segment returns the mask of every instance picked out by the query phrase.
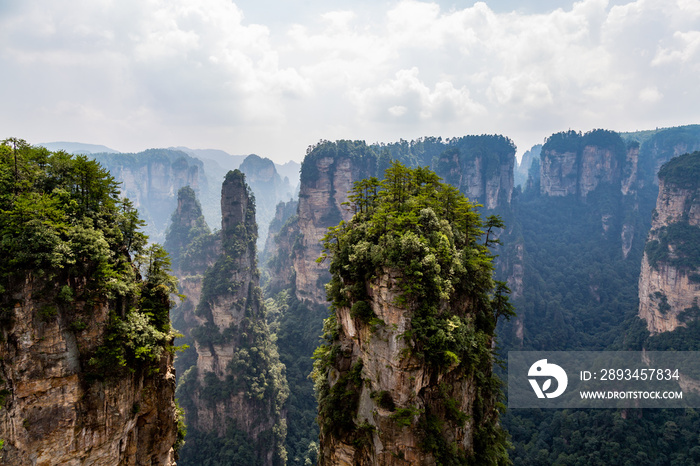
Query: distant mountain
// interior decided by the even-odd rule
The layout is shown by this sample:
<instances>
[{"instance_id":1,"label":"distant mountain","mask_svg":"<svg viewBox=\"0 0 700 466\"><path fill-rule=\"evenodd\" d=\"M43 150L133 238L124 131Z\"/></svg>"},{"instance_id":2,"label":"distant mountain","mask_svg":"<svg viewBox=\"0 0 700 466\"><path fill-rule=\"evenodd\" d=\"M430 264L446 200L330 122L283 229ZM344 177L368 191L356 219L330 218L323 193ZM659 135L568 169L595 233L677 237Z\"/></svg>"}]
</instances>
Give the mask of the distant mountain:
<instances>
[{"instance_id":1,"label":"distant mountain","mask_svg":"<svg viewBox=\"0 0 700 466\"><path fill-rule=\"evenodd\" d=\"M289 183L294 191L299 185L300 179L300 175L301 163L293 161L289 161L283 164L279 164L275 163L276 170L284 182L285 177L289 178Z\"/></svg>"},{"instance_id":2,"label":"distant mountain","mask_svg":"<svg viewBox=\"0 0 700 466\"><path fill-rule=\"evenodd\" d=\"M530 169L535 159L539 159L542 147L543 145L539 144L534 146L529 150L524 153L520 162L514 166L514 185L525 187Z\"/></svg>"},{"instance_id":3,"label":"distant mountain","mask_svg":"<svg viewBox=\"0 0 700 466\"><path fill-rule=\"evenodd\" d=\"M165 149L150 149L137 153L121 153L117 154L99 153L92 156L100 165L108 170L120 184L121 194L129 198L139 210L140 216L148 223L144 229L152 241L162 242L165 236L165 231L170 221L171 212L177 207L177 191L184 186L189 186L203 198L209 193L209 183L203 167L203 162L181 151ZM212 189L218 193L220 189L212 182Z\"/></svg>"},{"instance_id":4,"label":"distant mountain","mask_svg":"<svg viewBox=\"0 0 700 466\"><path fill-rule=\"evenodd\" d=\"M269 225L275 215L277 203L288 202L294 195L294 190L290 184L287 176L284 182L276 170L277 165L273 163L270 159L251 154L244 160L239 169L245 174L245 180L254 193L259 228L258 249L262 251L267 238Z\"/></svg>"},{"instance_id":5,"label":"distant mountain","mask_svg":"<svg viewBox=\"0 0 700 466\"><path fill-rule=\"evenodd\" d=\"M50 142L46 143L41 143L36 145L42 146L51 151L58 151L62 150L72 154L84 154L107 153L120 153L120 151L115 150L103 145L99 145L74 142Z\"/></svg>"},{"instance_id":6,"label":"distant mountain","mask_svg":"<svg viewBox=\"0 0 700 466\"><path fill-rule=\"evenodd\" d=\"M247 156L248 155L232 155L222 150L214 149L192 149L182 146L177 147L171 147L168 149L182 151L205 162L212 161L219 165L225 171L224 174L230 170L236 170Z\"/></svg>"}]
</instances>

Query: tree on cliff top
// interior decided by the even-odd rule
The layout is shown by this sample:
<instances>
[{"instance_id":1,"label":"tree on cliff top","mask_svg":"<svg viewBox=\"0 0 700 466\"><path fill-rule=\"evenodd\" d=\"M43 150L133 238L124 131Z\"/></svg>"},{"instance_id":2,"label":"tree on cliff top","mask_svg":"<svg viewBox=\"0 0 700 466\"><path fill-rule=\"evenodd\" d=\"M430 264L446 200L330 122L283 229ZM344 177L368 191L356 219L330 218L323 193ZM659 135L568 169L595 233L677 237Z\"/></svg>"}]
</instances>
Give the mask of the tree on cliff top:
<instances>
[{"instance_id":1,"label":"tree on cliff top","mask_svg":"<svg viewBox=\"0 0 700 466\"><path fill-rule=\"evenodd\" d=\"M139 230L144 225L128 199L119 199L117 184L112 176L96 162L84 156L73 156L61 151L53 153L42 147L32 147L26 141L12 138L0 143L0 253L5 259L0 264L0 304L4 310L14 306L13 292L19 289L28 277L44 285L43 292L33 299L54 301L44 312L43 318L53 318L64 313L72 319L69 328L76 333L82 332L89 323L90 315L77 314L72 303L83 301L87 311L96 302L108 300L114 303L103 344L92 354L84 355L94 376L119 375L125 370L147 369L156 371L163 352L171 347L173 335L169 323L170 294L176 291L175 281L171 275L169 257L158 244L146 248L147 237ZM3 318L7 319L11 312L3 312Z\"/></svg>"},{"instance_id":2,"label":"tree on cliff top","mask_svg":"<svg viewBox=\"0 0 700 466\"><path fill-rule=\"evenodd\" d=\"M499 217L493 216L484 222L476 211L476 207L455 188L441 182L438 176L426 168L411 169L393 161L382 181L372 178L355 183L347 205L355 213L351 220L330 228L324 239L324 252L319 261L330 258L331 280L326 289L333 309L348 308L352 317L373 325L382 324L371 308L367 285L388 272L397 275L400 289L397 305L411 312L410 328L401 335L408 345L411 355L423 361L430 372L438 374L456 371L462 374L475 374L479 386L478 407L473 414L478 428L474 436L474 458L459 455L442 437L437 421L426 413L423 421L424 439L423 448L444 464L460 464L470 460L485 464L507 463L505 435L498 425L494 402L500 395L499 383L492 375L493 355L491 350L497 317L514 315L505 283L493 280L493 256L488 246L495 244L495 228L503 228ZM328 382L329 371L342 351L338 346L339 328L334 315L325 324L325 342L315 353L314 377L319 401L319 421L323 432L362 429L353 422L353 398L346 395L361 388L360 372L354 368L345 379L331 387ZM489 235L485 240L483 228L488 228ZM343 414L337 410L343 405Z\"/></svg>"}]
</instances>

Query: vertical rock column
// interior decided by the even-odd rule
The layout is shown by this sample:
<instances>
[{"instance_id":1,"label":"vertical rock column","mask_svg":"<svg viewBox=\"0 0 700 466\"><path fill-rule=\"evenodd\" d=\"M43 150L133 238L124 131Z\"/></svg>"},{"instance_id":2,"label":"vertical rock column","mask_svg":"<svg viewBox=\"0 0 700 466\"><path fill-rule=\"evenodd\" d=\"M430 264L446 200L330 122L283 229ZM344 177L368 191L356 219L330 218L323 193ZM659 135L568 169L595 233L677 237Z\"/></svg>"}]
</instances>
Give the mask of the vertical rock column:
<instances>
[{"instance_id":1,"label":"vertical rock column","mask_svg":"<svg viewBox=\"0 0 700 466\"><path fill-rule=\"evenodd\" d=\"M257 226L255 222L255 202L242 172L236 170L228 173L222 187L221 205L222 209L221 254L205 275L202 286L201 297L195 313L200 325L191 330L197 354L197 364L183 375L177 392L186 413L189 426L199 436L212 437L214 442L235 442L240 462L255 459L254 464L273 465L284 464L286 455L283 446L286 430L282 408L288 392L284 371L267 325L256 259ZM215 456L202 457L202 452L186 444L182 456L190 465L205 460L219 460L217 450L208 453Z\"/></svg>"},{"instance_id":2,"label":"vertical rock column","mask_svg":"<svg viewBox=\"0 0 700 466\"><path fill-rule=\"evenodd\" d=\"M639 282L639 317L646 320L648 330L653 334L671 331L691 320L699 317L697 308L700 297L700 258L697 253L697 246L700 242L700 151L674 158L662 167L659 173L659 193L645 250Z\"/></svg>"}]
</instances>

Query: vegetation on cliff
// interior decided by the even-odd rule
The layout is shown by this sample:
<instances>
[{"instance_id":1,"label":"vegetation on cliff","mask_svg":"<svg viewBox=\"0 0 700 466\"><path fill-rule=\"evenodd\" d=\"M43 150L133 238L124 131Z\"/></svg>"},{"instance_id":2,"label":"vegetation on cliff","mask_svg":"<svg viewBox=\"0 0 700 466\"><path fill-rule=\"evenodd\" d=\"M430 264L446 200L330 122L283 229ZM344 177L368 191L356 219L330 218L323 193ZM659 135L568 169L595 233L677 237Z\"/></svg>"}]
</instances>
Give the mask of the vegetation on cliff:
<instances>
[{"instance_id":1,"label":"vegetation on cliff","mask_svg":"<svg viewBox=\"0 0 700 466\"><path fill-rule=\"evenodd\" d=\"M547 138L542 148L542 152L556 152L560 153L571 152L576 153L580 158L580 152L587 146L592 146L610 148L620 161L624 159L626 146L623 140L617 132L603 129L597 129L584 133L571 130L563 132L556 133Z\"/></svg>"},{"instance_id":2,"label":"vegetation on cliff","mask_svg":"<svg viewBox=\"0 0 700 466\"><path fill-rule=\"evenodd\" d=\"M173 395L174 386L169 378L175 333L170 324L171 295L176 292L176 281L170 274L170 261L162 247L156 244L147 246L147 238L140 230L144 223L129 200L120 198L117 184L112 176L96 162L87 158L30 146L23 140L11 138L0 143L0 253L4 259L0 263L0 323L2 327L3 381L10 389L2 392L11 405L3 403L3 416L31 416L22 411L27 395L16 391L16 387L23 384L46 387L49 377L51 388L42 388L44 402L50 398L53 387L64 390L61 403L48 409L65 409L61 429L72 422L80 425L93 450L107 449L118 454L112 460L140 455L137 462L161 461L172 447L179 448L185 427L179 418L180 438L175 440L178 422ZM50 331L57 336L52 346L41 353L31 372L10 370L36 357L37 346ZM15 455L30 455L25 451L43 440L42 435L34 433L33 443L8 441L6 450ZM99 414L97 406L114 406L109 425L89 425ZM62 458L67 461L73 456L91 460L79 446L61 446ZM113 435L128 435L130 444L122 449L104 443ZM137 421L154 422L161 422L156 433L145 427L140 434L132 431ZM56 434L57 419L52 419L52 424L36 425L37 432ZM134 386L134 393L113 394L115 387L125 388ZM133 406L118 406L121 399L134 399ZM21 439L22 433L3 431L3 435ZM24 343L20 344L16 329L23 326ZM147 397L154 390L162 391L160 398ZM5 417L2 425L11 425Z\"/></svg>"},{"instance_id":3,"label":"vegetation on cliff","mask_svg":"<svg viewBox=\"0 0 700 466\"><path fill-rule=\"evenodd\" d=\"M680 219L651 232L657 238L648 242L645 249L650 265L657 270L661 263L692 273L700 267L700 226L689 222L690 210L698 201L696 197L700 194L700 151L675 157L661 167L658 174L659 178L670 192L677 190L687 191L688 195L678 194L688 198Z\"/></svg>"},{"instance_id":4,"label":"vegetation on cliff","mask_svg":"<svg viewBox=\"0 0 700 466\"><path fill-rule=\"evenodd\" d=\"M475 175L481 178L478 183L483 184L489 179L497 177L502 169L511 169L515 159L516 147L512 140L501 135L475 135L456 138L426 137L410 141L403 140L393 143L368 145L363 141L342 140L334 142L323 140L317 144L309 147L301 169L301 183L313 182L318 176L318 160L329 157L333 163L341 157L349 159L354 172L361 174L361 178L381 176L393 160L410 167L429 166L446 181L462 191L473 187L464 182L460 183L458 178L467 175L465 168L474 164ZM340 220L339 214L327 224L337 224ZM478 202L483 199L471 199Z\"/></svg>"},{"instance_id":5,"label":"vegetation on cliff","mask_svg":"<svg viewBox=\"0 0 700 466\"><path fill-rule=\"evenodd\" d=\"M144 225L129 200L119 198L117 184L111 175L97 163L84 156L72 156L63 152L52 153L41 147L31 147L24 140L8 139L0 147L0 251L6 259L0 263L0 285L4 318L10 318L14 302L12 293L28 276L45 284L43 293L46 298L54 297L54 303L41 311L46 318L55 318L58 314L70 316L69 328L75 332L83 331L90 323L90 308L105 298L115 302L103 343L93 354L84 355L95 377L143 367L156 368L163 352L170 349L173 337L169 320L170 294L176 292L176 283L170 272L170 260L160 245L146 246L147 238L139 229ZM76 307L75 302L85 303Z\"/></svg>"},{"instance_id":6,"label":"vegetation on cliff","mask_svg":"<svg viewBox=\"0 0 700 466\"><path fill-rule=\"evenodd\" d=\"M682 189L697 190L700 186L700 151L694 152L675 157L661 167L658 174L659 179L664 181L664 182Z\"/></svg>"},{"instance_id":7,"label":"vegetation on cliff","mask_svg":"<svg viewBox=\"0 0 700 466\"><path fill-rule=\"evenodd\" d=\"M319 259L329 258L332 278L326 288L332 309L349 308L352 316L372 325L384 325L369 305L368 284L389 270L398 273L400 292L397 305L412 311L410 327L401 337L407 342L411 356L418 358L433 373L456 371L465 374L476 374L477 394L473 461L494 464L507 461L505 435L498 425L494 404L499 395L499 383L492 375L493 356L491 348L497 317L513 315L505 284L493 280L492 256L488 247L498 242L496 232L504 226L498 217L492 215L484 222L467 199L455 188L441 182L437 175L426 168L411 169L393 161L381 181L371 178L355 183L348 203L355 213L352 220L331 228L324 239L325 254ZM356 422L355 415L362 381L361 360L331 385L328 375L341 351L338 342L338 324L333 314L324 325L326 342L315 351L314 376L319 404L319 420L322 430L355 438L359 443L370 427ZM430 412L402 412L396 411L395 416L399 423L405 416L419 415L424 439L422 447L443 464L463 464L468 455L442 437L440 417ZM465 303L460 312L446 312L447 302L458 297Z\"/></svg>"},{"instance_id":8,"label":"vegetation on cliff","mask_svg":"<svg viewBox=\"0 0 700 466\"><path fill-rule=\"evenodd\" d=\"M180 269L184 272L189 272L198 269L197 265L204 261L202 255L206 255L210 248L207 247L214 239L202 213L201 206L193 189L189 186L184 186L178 190L178 208L171 217L171 223L166 233L166 239L163 247L170 253L173 269Z\"/></svg>"},{"instance_id":9,"label":"vegetation on cliff","mask_svg":"<svg viewBox=\"0 0 700 466\"><path fill-rule=\"evenodd\" d=\"M285 440L286 426L282 411L288 392L284 368L280 362L275 343L268 327L255 255L257 235L254 198L242 172L236 169L227 174L223 189L230 195L231 205L222 205L223 221L221 253L212 266L208 268L203 278L201 298L196 308L196 314L202 324L191 329L191 334L198 348L211 355L214 360L232 355L228 364L213 371L200 370L196 363L186 370L179 382L177 396L188 414L193 420L188 430L187 442L182 452L181 461L183 465L211 464L282 465L286 462ZM214 313L222 313L231 323L226 327L220 327ZM206 415L213 417L214 423L206 428L198 420Z\"/></svg>"},{"instance_id":10,"label":"vegetation on cliff","mask_svg":"<svg viewBox=\"0 0 700 466\"><path fill-rule=\"evenodd\" d=\"M149 149L138 153L98 153L89 156L110 172L120 183L121 196L128 197L139 207L140 215L147 223L142 227L152 240L163 241L166 228L169 222L169 215L175 206L175 200L171 194L186 184L205 193L208 189L207 180L203 170L203 162L179 150L165 149Z\"/></svg>"}]
</instances>

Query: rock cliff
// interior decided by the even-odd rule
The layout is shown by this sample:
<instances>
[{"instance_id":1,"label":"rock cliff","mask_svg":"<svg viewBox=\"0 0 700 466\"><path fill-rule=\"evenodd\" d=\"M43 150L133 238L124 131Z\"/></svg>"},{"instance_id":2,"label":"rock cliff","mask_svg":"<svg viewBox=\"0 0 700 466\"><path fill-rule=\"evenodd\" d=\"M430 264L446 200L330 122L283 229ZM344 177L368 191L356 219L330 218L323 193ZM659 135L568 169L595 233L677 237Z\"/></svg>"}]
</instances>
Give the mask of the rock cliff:
<instances>
[{"instance_id":1,"label":"rock cliff","mask_svg":"<svg viewBox=\"0 0 700 466\"><path fill-rule=\"evenodd\" d=\"M411 171L394 164L383 185L366 190L380 195L352 201L358 214L346 225L329 233L323 246L331 259L332 280L327 287L335 309L325 325L326 344L317 349L314 378L318 392L321 433L319 465L353 464L373 465L498 463L505 453L503 437L497 425L495 380L492 376L492 345L497 314L508 312L507 298L493 288L491 258L484 246L475 244L478 232L470 227L464 233L466 201L434 181L420 181L426 172ZM459 266L478 257L485 261L469 272ZM415 184L401 182L413 176ZM404 221L415 216L417 224Z\"/></svg>"},{"instance_id":2,"label":"rock cliff","mask_svg":"<svg viewBox=\"0 0 700 466\"><path fill-rule=\"evenodd\" d=\"M621 190L629 190L629 174L624 184L622 180L623 165L625 165L627 151L621 136L611 131L595 130L585 134L570 131L556 134L549 137L542 148L540 166L540 189L542 194L550 196L562 196L575 195L583 200L601 184L619 185Z\"/></svg>"},{"instance_id":3,"label":"rock cliff","mask_svg":"<svg viewBox=\"0 0 700 466\"><path fill-rule=\"evenodd\" d=\"M158 244L146 248L147 237L139 230L140 220L131 203L117 198L117 183L101 166L84 156L75 157L33 148L16 139L11 147L0 143L2 172L9 173L10 161L16 176L0 180L0 236L13 239L0 244L0 336L0 438L4 443L0 456L2 464L23 465L174 465L179 432L172 350L173 335L169 325L170 293L176 290L166 254Z\"/></svg>"},{"instance_id":4,"label":"rock cliff","mask_svg":"<svg viewBox=\"0 0 700 466\"><path fill-rule=\"evenodd\" d=\"M279 323L280 350L285 361L296 361L309 355L309 348L316 347L327 311L326 292L324 288L330 277L326 265L315 262L322 252L321 240L329 227L351 218L352 212L345 203L355 181L374 176L381 176L390 165L390 160L399 160L411 166L433 166L440 176L452 182L452 176L462 191L472 190L474 195L484 195L473 200L506 208L512 193L512 165L514 160L515 148L509 139L499 136L468 136L448 140L429 138L385 144L368 145L361 141L323 141L309 149L302 165L299 202L296 214L288 219L274 238L274 246L266 256L267 291L272 294L286 291L289 301L289 309ZM311 385L306 379L311 363L288 363L289 378L297 389L290 401L290 411L301 415L290 416L290 433L295 432L293 444L289 444L290 464L301 465L311 456L307 453L315 448L304 433L312 432L317 428L313 419L314 398ZM462 173L469 166L479 165L478 174ZM455 171L452 165L453 157L460 169Z\"/></svg>"},{"instance_id":5,"label":"rock cliff","mask_svg":"<svg viewBox=\"0 0 700 466\"><path fill-rule=\"evenodd\" d=\"M354 182L372 176L381 176L391 160L398 160L412 166L430 166L446 181L456 187L474 202L483 204L486 209L506 208L510 203L513 189L513 166L515 159L515 147L510 140L502 136L467 136L444 141L439 138L427 138L409 142L403 141L386 145L368 145L360 141L339 141L332 143L324 140L308 152L301 169L301 180L297 218L287 233L279 235L278 240L292 247L280 250L278 263L291 256L292 267L295 272L294 285L298 299L320 304L326 303L324 284L329 278L325 266L315 263L321 252L320 241L328 228L352 217L352 212L344 206Z\"/></svg>"},{"instance_id":6,"label":"rock cliff","mask_svg":"<svg viewBox=\"0 0 700 466\"><path fill-rule=\"evenodd\" d=\"M180 151L161 149L152 149L134 154L96 154L91 156L110 172L120 184L121 195L129 198L139 210L142 217L147 223L146 232L153 241L163 241L170 214L176 207L178 190L185 185L198 192L208 190L208 184L202 168L202 162Z\"/></svg>"},{"instance_id":7,"label":"rock cliff","mask_svg":"<svg viewBox=\"0 0 700 466\"><path fill-rule=\"evenodd\" d=\"M297 200L291 200L286 203L282 202L277 205L275 215L270 225L264 250L260 257L265 274L266 287L272 295L285 288L290 288L294 275L291 259L291 253L293 246L293 235L292 231L296 228L298 204Z\"/></svg>"},{"instance_id":8,"label":"rock cliff","mask_svg":"<svg viewBox=\"0 0 700 466\"><path fill-rule=\"evenodd\" d=\"M102 380L89 373L87 359L104 341L110 313L116 310L107 300L97 300L91 304L82 300L73 301L71 309L59 309L54 316L46 312L52 301L44 299L46 284L30 275L14 294L16 303L10 312L11 326L3 329L3 344L0 350L4 407L0 413L0 436L5 442L1 455L3 464L24 465L90 464L97 465L175 465L173 448L177 434L175 403L175 379L172 354L167 351L152 370L138 370ZM75 331L81 315L90 319L83 331ZM75 291L80 292L79 282Z\"/></svg>"},{"instance_id":9,"label":"rock cliff","mask_svg":"<svg viewBox=\"0 0 700 466\"><path fill-rule=\"evenodd\" d=\"M228 461L267 465L285 464L284 441L286 430L282 408L288 392L283 366L280 362L265 319L266 313L259 284L260 277L256 259L257 230L254 199L242 173L236 170L228 173L222 186L221 205L222 212L221 253L204 275L200 296L194 315L197 325L190 329L196 352L196 360L181 378L178 387L178 395L188 419L188 436L194 439L192 447L186 443L182 453L182 464L200 464L204 461ZM235 454L232 458L226 449L235 445ZM201 448L196 444L219 445L209 449Z\"/></svg>"},{"instance_id":10,"label":"rock cliff","mask_svg":"<svg viewBox=\"0 0 700 466\"><path fill-rule=\"evenodd\" d=\"M639 177L641 185L654 185L658 184L657 174L661 166L674 157L700 150L700 125L688 125L678 127L657 129L645 137L635 136L633 132L628 136L640 142L639 159Z\"/></svg>"},{"instance_id":11,"label":"rock cliff","mask_svg":"<svg viewBox=\"0 0 700 466\"><path fill-rule=\"evenodd\" d=\"M653 334L672 331L690 320L698 317L692 310L697 307L700 296L700 252L697 247L700 242L700 151L670 159L659 171L659 193L645 250L639 282L639 316L646 320L648 330Z\"/></svg>"},{"instance_id":12,"label":"rock cliff","mask_svg":"<svg viewBox=\"0 0 700 466\"><path fill-rule=\"evenodd\" d=\"M301 179L296 225L297 246L292 257L297 298L319 304L326 304L326 294L323 286L330 278L325 264L315 262L322 252L321 240L329 227L337 224L342 220L349 220L353 214L342 204L347 201L348 192L352 189L353 182L376 173L376 156L370 148L363 143L354 143L343 141L336 144L329 143L320 145L308 155L302 166Z\"/></svg>"},{"instance_id":13,"label":"rock cliff","mask_svg":"<svg viewBox=\"0 0 700 466\"><path fill-rule=\"evenodd\" d=\"M239 168L246 176L246 181L255 196L257 222L259 227L259 239L257 245L260 250L264 247L267 238L269 225L274 217L278 203L288 201L295 195L288 179L284 181L277 172L275 164L269 159L260 157L251 153L242 163Z\"/></svg>"},{"instance_id":14,"label":"rock cliff","mask_svg":"<svg viewBox=\"0 0 700 466\"><path fill-rule=\"evenodd\" d=\"M175 362L177 373L180 377L196 361L196 353L191 333L192 328L197 327L200 323L195 314L196 307L200 300L204 275L207 269L214 264L221 252L221 238L219 234L211 232L204 218L201 207L195 193L188 185L178 190L178 202L177 207L171 218L171 223L167 231L164 246L170 255L173 266L173 274L178 278L179 292L182 295L171 312L171 319L175 328L183 334L183 338L178 339L177 344L189 346L184 352L179 354Z\"/></svg>"},{"instance_id":15,"label":"rock cliff","mask_svg":"<svg viewBox=\"0 0 700 466\"><path fill-rule=\"evenodd\" d=\"M514 185L525 187L527 183L529 172L534 160L539 160L542 148L542 144L537 144L524 153L520 161L514 169Z\"/></svg>"}]
</instances>

